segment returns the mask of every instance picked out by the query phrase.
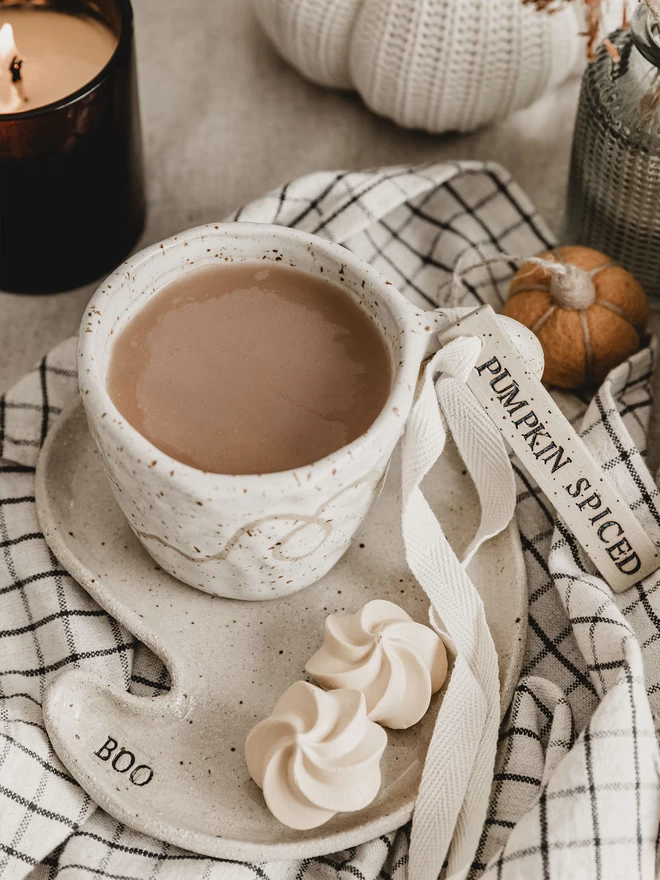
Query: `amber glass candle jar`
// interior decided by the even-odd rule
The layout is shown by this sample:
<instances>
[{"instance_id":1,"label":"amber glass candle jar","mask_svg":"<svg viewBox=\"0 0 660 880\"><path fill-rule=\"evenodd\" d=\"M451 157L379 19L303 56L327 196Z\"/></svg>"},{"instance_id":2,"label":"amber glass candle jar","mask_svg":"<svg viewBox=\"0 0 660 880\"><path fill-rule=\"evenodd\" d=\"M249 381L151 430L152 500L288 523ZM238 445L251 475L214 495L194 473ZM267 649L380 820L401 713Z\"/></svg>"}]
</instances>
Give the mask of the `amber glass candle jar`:
<instances>
[{"instance_id":1,"label":"amber glass candle jar","mask_svg":"<svg viewBox=\"0 0 660 880\"><path fill-rule=\"evenodd\" d=\"M0 37L0 290L17 293L51 293L71 289L96 279L118 265L136 243L144 226L145 212L142 157L133 29L133 13L129 0L0 0L0 25L14 22L15 43L7 50L8 27ZM68 64L57 55L57 39L42 52L41 44L52 43L55 32L67 36L67 21L79 30L87 25L108 32L95 35L109 42L108 61L101 54L100 69L86 82L85 65ZM71 83L75 91L51 101L51 86ZM20 30L31 39L27 50L22 48ZM84 50L90 52L90 46L83 35Z\"/></svg>"}]
</instances>

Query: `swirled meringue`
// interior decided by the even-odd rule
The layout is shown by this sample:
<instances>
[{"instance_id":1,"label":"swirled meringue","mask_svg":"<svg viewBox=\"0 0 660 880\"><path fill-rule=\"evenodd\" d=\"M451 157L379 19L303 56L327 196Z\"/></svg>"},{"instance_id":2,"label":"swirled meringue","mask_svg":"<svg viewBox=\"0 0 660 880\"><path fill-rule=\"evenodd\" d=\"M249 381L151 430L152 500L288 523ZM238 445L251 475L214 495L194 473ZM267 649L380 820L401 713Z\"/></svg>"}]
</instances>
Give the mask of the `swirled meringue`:
<instances>
[{"instance_id":1,"label":"swirled meringue","mask_svg":"<svg viewBox=\"0 0 660 880\"><path fill-rule=\"evenodd\" d=\"M326 692L310 683L299 681L290 686L279 699L271 716L256 725L245 740L245 758L250 776L262 790L268 808L283 825L302 830L314 828L326 822L338 812L349 812L365 808L376 796L381 784L380 761L387 742L386 732L368 718L364 696L358 691L347 689Z\"/></svg>"},{"instance_id":2,"label":"swirled meringue","mask_svg":"<svg viewBox=\"0 0 660 880\"><path fill-rule=\"evenodd\" d=\"M416 622L400 607L389 601L373 600L353 614L333 614L326 619L323 645L306 664L306 671L325 688L352 688L364 693L369 719L392 729L405 729L418 722L428 710L431 696L441 688L447 673L447 656L443 642L431 628Z\"/></svg>"}]
</instances>

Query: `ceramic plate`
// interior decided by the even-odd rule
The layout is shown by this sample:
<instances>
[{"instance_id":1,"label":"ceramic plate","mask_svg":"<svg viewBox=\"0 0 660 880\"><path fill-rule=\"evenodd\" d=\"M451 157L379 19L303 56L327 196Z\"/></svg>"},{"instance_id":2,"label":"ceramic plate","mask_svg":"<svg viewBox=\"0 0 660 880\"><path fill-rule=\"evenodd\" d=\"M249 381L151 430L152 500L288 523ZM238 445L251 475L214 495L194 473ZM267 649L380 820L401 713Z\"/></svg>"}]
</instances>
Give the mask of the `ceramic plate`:
<instances>
[{"instance_id":1,"label":"ceramic plate","mask_svg":"<svg viewBox=\"0 0 660 880\"><path fill-rule=\"evenodd\" d=\"M324 619L330 612L353 611L374 597L395 601L420 622L427 622L427 599L405 566L400 527L400 467L397 453L383 491L348 553L321 582L289 597L268 602L243 602L214 597L183 585L159 569L132 534L111 493L79 403L67 410L50 432L37 468L37 506L42 530L59 561L102 606L166 662L172 678L172 691L154 699L126 694L121 683L110 683L82 670L67 670L48 688L44 705L46 725L58 755L79 783L110 814L131 827L197 853L231 859L262 860L299 858L339 851L395 829L410 818L442 692L435 697L425 719L408 731L388 731L389 742L382 761L383 783L375 802L361 812L338 815L318 829L302 832L282 827L266 809L260 790L249 778L243 758L244 739L254 724L269 714L278 697L292 682L305 677L304 664L321 644ZM500 662L503 708L507 707L518 679L527 622L526 578L516 524L482 547L468 570L483 599ZM460 553L476 531L480 512L476 491L451 443L423 487L454 548Z\"/></svg>"}]
</instances>

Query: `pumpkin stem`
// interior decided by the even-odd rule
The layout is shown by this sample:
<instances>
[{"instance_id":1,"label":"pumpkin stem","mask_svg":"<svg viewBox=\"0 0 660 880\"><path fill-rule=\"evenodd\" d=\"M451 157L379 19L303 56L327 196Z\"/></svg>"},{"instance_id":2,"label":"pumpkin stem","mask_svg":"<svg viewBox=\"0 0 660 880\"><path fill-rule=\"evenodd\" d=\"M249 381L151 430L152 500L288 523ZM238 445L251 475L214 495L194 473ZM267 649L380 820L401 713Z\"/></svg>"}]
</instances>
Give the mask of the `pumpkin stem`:
<instances>
[{"instance_id":1,"label":"pumpkin stem","mask_svg":"<svg viewBox=\"0 0 660 880\"><path fill-rule=\"evenodd\" d=\"M552 276L549 291L555 303L562 308L577 310L584 310L588 308L596 301L597 293L594 283L588 272L573 264L558 264L552 270Z\"/></svg>"}]
</instances>

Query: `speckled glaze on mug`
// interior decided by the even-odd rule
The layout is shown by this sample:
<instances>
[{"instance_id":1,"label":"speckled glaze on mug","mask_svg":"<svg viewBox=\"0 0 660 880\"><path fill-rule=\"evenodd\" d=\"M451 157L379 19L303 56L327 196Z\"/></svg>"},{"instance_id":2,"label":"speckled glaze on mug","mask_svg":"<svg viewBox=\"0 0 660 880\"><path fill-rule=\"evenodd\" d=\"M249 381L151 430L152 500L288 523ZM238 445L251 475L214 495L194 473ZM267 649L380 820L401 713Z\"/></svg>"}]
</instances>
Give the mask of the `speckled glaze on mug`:
<instances>
[{"instance_id":1,"label":"speckled glaze on mug","mask_svg":"<svg viewBox=\"0 0 660 880\"><path fill-rule=\"evenodd\" d=\"M248 600L261 600L285 596L318 581L343 555L382 487L387 466L410 410L421 362L437 346L437 332L470 310L418 311L374 269L340 245L285 227L245 222L200 226L143 250L121 265L96 291L83 318L79 340L79 386L91 433L102 457L117 502L143 546L164 569L187 584L218 596ZM340 284L376 325L386 341L392 364L392 387L387 403L368 431L346 446L311 465L289 471L259 475L235 476L203 472L169 457L129 425L115 407L107 391L106 376L113 339L138 310L167 283L192 267L236 262L278 264L303 270Z\"/></svg>"}]
</instances>

